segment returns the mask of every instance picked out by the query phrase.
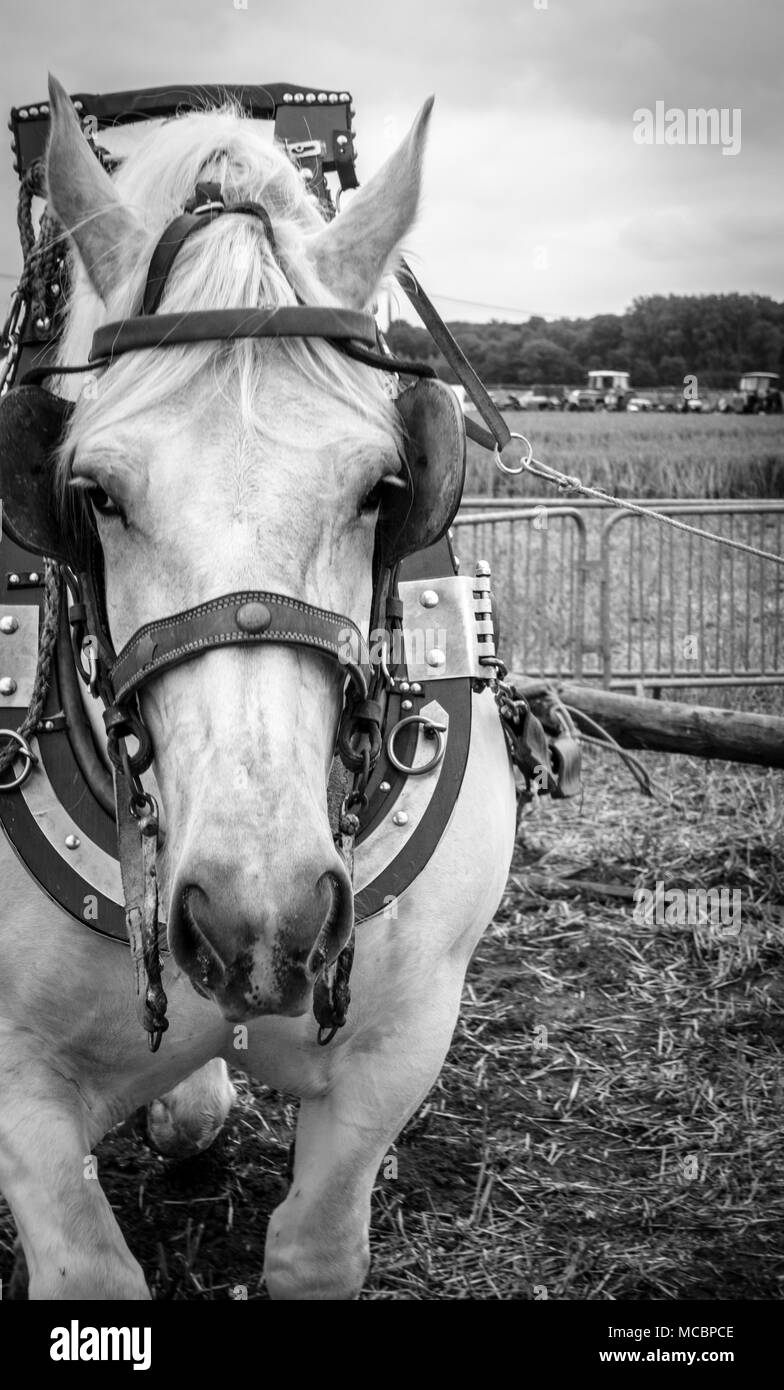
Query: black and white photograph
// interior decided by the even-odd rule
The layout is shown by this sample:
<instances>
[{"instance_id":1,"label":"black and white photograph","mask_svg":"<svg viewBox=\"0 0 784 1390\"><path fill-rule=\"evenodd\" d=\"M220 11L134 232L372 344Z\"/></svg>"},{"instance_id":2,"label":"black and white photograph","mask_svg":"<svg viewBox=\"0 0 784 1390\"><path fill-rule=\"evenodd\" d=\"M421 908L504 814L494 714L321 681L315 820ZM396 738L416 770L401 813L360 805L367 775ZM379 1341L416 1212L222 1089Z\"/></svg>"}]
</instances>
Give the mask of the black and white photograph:
<instances>
[{"instance_id":1,"label":"black and white photograph","mask_svg":"<svg viewBox=\"0 0 784 1390\"><path fill-rule=\"evenodd\" d=\"M437 0L358 5L338 0L28 0L3 9L0 90L8 127L0 181L0 1337L20 1332L23 1302L40 1304L34 1354L48 1376L103 1362L106 1372L164 1370L176 1323L161 1303L212 1304L190 1334L249 1335L240 1302L520 1302L514 1339L560 1338L575 1367L602 1376L604 1363L751 1367L744 1317L762 1319L784 1295L784 181L784 11L776 0Z\"/></svg>"}]
</instances>

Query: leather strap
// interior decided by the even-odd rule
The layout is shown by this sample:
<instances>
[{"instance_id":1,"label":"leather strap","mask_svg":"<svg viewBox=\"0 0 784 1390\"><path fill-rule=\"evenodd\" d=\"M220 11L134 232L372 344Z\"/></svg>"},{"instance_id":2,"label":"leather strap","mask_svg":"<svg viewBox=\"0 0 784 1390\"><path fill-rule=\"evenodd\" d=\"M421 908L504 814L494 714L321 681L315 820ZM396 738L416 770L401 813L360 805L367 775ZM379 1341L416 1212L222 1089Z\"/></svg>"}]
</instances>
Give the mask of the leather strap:
<instances>
[{"instance_id":1,"label":"leather strap","mask_svg":"<svg viewBox=\"0 0 784 1390\"><path fill-rule=\"evenodd\" d=\"M186 313L139 316L106 324L94 333L89 358L90 363L107 362L124 353L144 349L217 340L234 340L248 338L316 337L334 341L355 340L373 345L377 342L377 329L373 316L358 311L327 306L296 306L190 311ZM396 370L395 358L389 358L383 363L391 373ZM52 366L48 372L56 374L59 368Z\"/></svg>"},{"instance_id":2,"label":"leather strap","mask_svg":"<svg viewBox=\"0 0 784 1390\"><path fill-rule=\"evenodd\" d=\"M364 699L367 694L367 677L370 669L367 647L361 632L351 619L287 596L263 591L243 591L225 595L174 615L145 625L138 630L118 655L109 673L116 703L122 704L158 673L185 662L214 647L265 643L305 647L322 653L341 663Z\"/></svg>"},{"instance_id":3,"label":"leather strap","mask_svg":"<svg viewBox=\"0 0 784 1390\"><path fill-rule=\"evenodd\" d=\"M223 214L245 213L255 217L263 224L270 247L277 260L277 248L269 215L263 207L251 202L243 202L225 207L219 183L206 182L196 184L195 194L186 205L185 211L168 224L157 244L150 260L143 298L142 315L151 315L156 313L173 265L184 243L191 235Z\"/></svg>"}]
</instances>

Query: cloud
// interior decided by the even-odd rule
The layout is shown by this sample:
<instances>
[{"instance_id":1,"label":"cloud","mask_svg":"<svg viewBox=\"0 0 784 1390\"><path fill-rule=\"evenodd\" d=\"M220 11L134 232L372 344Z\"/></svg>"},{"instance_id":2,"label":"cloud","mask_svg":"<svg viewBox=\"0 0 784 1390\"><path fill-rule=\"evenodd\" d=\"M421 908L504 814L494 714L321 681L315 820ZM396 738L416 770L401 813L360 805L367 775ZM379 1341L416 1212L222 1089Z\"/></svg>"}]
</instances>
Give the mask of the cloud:
<instances>
[{"instance_id":1,"label":"cloud","mask_svg":"<svg viewBox=\"0 0 784 1390\"><path fill-rule=\"evenodd\" d=\"M773 0L547 0L426 0L399 0L393 8L347 0L290 0L278 7L256 0L240 11L231 0L127 0L123 5L94 0L26 0L5 15L0 88L14 104L43 98L48 65L73 89L111 91L175 80L189 82L313 80L354 94L360 176L366 179L388 155L390 128L403 134L425 96L435 91L436 101L422 215L410 243L426 287L474 303L444 306L456 317L501 317L503 306L548 314L618 312L638 293L700 287L719 292L747 287L781 295L780 260L774 244L784 213L780 164L783 97L780 73L784 6ZM639 147L632 140L632 112L661 100L672 106L726 106L742 110L742 151L731 160L717 148ZM0 169L0 272L19 264L14 218L15 182L9 162Z\"/></svg>"}]
</instances>

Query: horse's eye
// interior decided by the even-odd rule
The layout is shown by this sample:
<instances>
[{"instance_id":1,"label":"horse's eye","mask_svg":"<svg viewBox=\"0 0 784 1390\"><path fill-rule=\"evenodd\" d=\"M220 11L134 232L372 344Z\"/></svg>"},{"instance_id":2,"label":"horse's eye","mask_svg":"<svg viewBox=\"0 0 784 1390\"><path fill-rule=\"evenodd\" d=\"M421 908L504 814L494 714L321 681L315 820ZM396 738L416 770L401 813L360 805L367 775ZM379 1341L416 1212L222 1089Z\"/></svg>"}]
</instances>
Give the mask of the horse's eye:
<instances>
[{"instance_id":1,"label":"horse's eye","mask_svg":"<svg viewBox=\"0 0 784 1390\"><path fill-rule=\"evenodd\" d=\"M384 489L389 490L394 489L408 490L409 484L406 477L393 474L384 475L363 500L359 510L362 515L376 511L381 504L383 497Z\"/></svg>"},{"instance_id":2,"label":"horse's eye","mask_svg":"<svg viewBox=\"0 0 784 1390\"><path fill-rule=\"evenodd\" d=\"M124 512L109 496L102 487L94 483L87 491L87 495L94 510L102 516L107 517L117 516L125 527L127 522Z\"/></svg>"},{"instance_id":3,"label":"horse's eye","mask_svg":"<svg viewBox=\"0 0 784 1390\"><path fill-rule=\"evenodd\" d=\"M381 504L382 496L383 480L380 480L365 496L362 501L360 507L360 513L367 514L376 511Z\"/></svg>"}]
</instances>

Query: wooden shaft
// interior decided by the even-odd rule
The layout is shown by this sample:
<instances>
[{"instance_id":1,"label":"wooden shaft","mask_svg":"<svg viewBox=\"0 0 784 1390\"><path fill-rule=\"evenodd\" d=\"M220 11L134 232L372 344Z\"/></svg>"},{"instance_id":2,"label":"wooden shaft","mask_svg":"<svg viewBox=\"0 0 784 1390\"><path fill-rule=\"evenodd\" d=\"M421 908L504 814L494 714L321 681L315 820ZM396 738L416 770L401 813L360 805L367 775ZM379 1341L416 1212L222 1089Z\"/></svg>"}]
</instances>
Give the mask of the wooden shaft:
<instances>
[{"instance_id":1,"label":"wooden shaft","mask_svg":"<svg viewBox=\"0 0 784 1390\"><path fill-rule=\"evenodd\" d=\"M667 751L710 759L723 759L778 768L784 767L784 717L643 698L568 682L553 683L563 703L595 720L624 748ZM523 694L544 688L542 681L531 681L512 674L508 678Z\"/></svg>"}]
</instances>

